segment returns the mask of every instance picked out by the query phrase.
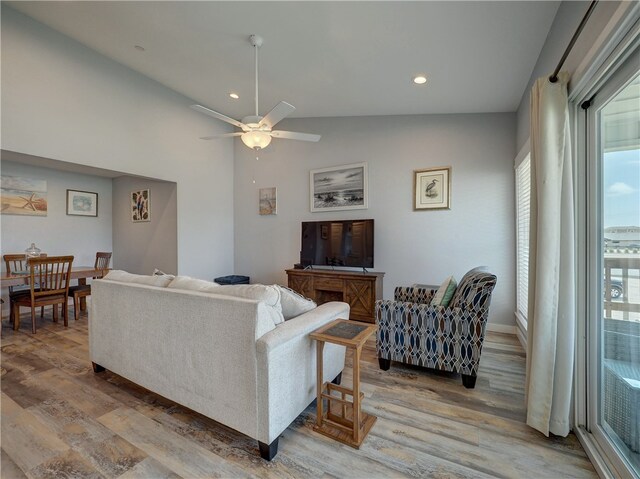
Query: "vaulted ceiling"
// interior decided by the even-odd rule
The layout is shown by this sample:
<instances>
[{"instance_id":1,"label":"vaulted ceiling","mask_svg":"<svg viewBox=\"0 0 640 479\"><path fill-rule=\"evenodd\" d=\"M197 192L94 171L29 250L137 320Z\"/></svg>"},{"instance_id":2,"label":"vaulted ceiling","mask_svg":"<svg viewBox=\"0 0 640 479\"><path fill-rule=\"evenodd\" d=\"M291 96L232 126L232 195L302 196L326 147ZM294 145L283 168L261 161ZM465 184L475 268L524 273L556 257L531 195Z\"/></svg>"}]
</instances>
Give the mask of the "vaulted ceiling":
<instances>
[{"instance_id":1,"label":"vaulted ceiling","mask_svg":"<svg viewBox=\"0 0 640 479\"><path fill-rule=\"evenodd\" d=\"M516 110L555 15L559 2L257 2L6 2L12 7L105 55L209 107L236 118L254 113L254 59L248 36L255 32L266 40L260 52L260 110L262 114L283 99L298 107L292 117L352 116L439 113L510 112ZM425 72L429 80L425 86L414 85L412 76ZM235 101L228 96L234 91L241 97Z\"/></svg>"}]
</instances>

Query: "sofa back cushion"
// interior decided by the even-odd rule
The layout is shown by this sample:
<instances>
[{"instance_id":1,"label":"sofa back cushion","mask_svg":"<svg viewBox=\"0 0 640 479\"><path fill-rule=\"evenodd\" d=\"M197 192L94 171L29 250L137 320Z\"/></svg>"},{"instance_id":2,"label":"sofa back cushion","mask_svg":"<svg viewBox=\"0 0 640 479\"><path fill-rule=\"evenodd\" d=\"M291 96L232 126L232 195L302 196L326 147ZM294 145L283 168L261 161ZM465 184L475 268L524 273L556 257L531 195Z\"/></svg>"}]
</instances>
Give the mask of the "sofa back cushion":
<instances>
[{"instance_id":1,"label":"sofa back cushion","mask_svg":"<svg viewBox=\"0 0 640 479\"><path fill-rule=\"evenodd\" d=\"M168 286L168 288L175 289L189 290L248 299L258 301L264 303L268 313L275 325L284 322L281 303L280 291L277 287L258 284L242 285L220 285L216 283L188 277L186 276L177 276Z\"/></svg>"},{"instance_id":2,"label":"sofa back cushion","mask_svg":"<svg viewBox=\"0 0 640 479\"><path fill-rule=\"evenodd\" d=\"M291 289L280 285L273 285L279 289L281 296L281 303L283 316L285 321L291 319L318 307L314 301L303 296Z\"/></svg>"},{"instance_id":3,"label":"sofa back cushion","mask_svg":"<svg viewBox=\"0 0 640 479\"><path fill-rule=\"evenodd\" d=\"M496 276L491 273L471 270L464 275L459 284L448 307L457 307L479 311L488 311L492 292L496 282Z\"/></svg>"},{"instance_id":4,"label":"sofa back cushion","mask_svg":"<svg viewBox=\"0 0 640 479\"><path fill-rule=\"evenodd\" d=\"M216 283L187 276L177 276L172 280L168 286L168 288L186 290L205 292L214 292L213 290L221 285Z\"/></svg>"},{"instance_id":5,"label":"sofa back cushion","mask_svg":"<svg viewBox=\"0 0 640 479\"><path fill-rule=\"evenodd\" d=\"M174 278L172 275L142 275L134 274L121 270L112 270L103 278L109 280L124 283L134 283L160 287L167 287Z\"/></svg>"}]
</instances>

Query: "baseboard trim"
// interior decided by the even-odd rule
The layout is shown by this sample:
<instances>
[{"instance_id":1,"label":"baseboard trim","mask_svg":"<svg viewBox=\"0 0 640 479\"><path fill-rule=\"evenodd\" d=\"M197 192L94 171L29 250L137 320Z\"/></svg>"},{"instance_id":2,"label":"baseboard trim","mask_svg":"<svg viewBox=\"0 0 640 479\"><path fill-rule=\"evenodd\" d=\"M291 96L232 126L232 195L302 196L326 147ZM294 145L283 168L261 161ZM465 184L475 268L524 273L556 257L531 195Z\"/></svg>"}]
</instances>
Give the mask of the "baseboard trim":
<instances>
[{"instance_id":1,"label":"baseboard trim","mask_svg":"<svg viewBox=\"0 0 640 479\"><path fill-rule=\"evenodd\" d=\"M501 333L507 334L511 334L515 335L516 333L516 326L497 324L488 323L487 325L487 329L488 331Z\"/></svg>"},{"instance_id":2,"label":"baseboard trim","mask_svg":"<svg viewBox=\"0 0 640 479\"><path fill-rule=\"evenodd\" d=\"M521 345L526 352L527 349L527 341L525 336L520 328L516 327L516 335Z\"/></svg>"}]
</instances>

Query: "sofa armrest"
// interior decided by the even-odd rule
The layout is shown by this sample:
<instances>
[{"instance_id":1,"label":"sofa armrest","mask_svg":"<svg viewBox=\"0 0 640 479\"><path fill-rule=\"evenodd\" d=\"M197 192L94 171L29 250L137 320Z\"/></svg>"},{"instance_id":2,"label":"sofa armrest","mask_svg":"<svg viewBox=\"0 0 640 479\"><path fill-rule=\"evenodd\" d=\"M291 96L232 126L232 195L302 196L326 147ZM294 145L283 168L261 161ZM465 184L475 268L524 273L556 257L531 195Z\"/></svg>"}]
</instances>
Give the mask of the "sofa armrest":
<instances>
[{"instance_id":1,"label":"sofa armrest","mask_svg":"<svg viewBox=\"0 0 640 479\"><path fill-rule=\"evenodd\" d=\"M395 287L394 297L395 301L404 302L424 304L429 304L437 291L437 288L433 289L431 287L415 286L411 286L407 287Z\"/></svg>"},{"instance_id":2,"label":"sofa armrest","mask_svg":"<svg viewBox=\"0 0 640 479\"><path fill-rule=\"evenodd\" d=\"M257 340L257 349L259 354L268 354L273 350L278 348L294 339L306 336L310 333L322 326L338 318L348 319L350 310L349 304L340 302L328 302L320 305L314 309L296 317L286 321L264 335Z\"/></svg>"},{"instance_id":3,"label":"sofa armrest","mask_svg":"<svg viewBox=\"0 0 640 479\"><path fill-rule=\"evenodd\" d=\"M338 318L348 319L350 309L348 304L340 302L332 302L323 304L310 311L279 325L256 341L258 376L258 396L260 416L258 420L258 440L269 444L283 432L289 425L316 397L316 342L309 337L309 333ZM327 343L324 348L323 374L324 380L331 380L344 369L345 347Z\"/></svg>"}]
</instances>

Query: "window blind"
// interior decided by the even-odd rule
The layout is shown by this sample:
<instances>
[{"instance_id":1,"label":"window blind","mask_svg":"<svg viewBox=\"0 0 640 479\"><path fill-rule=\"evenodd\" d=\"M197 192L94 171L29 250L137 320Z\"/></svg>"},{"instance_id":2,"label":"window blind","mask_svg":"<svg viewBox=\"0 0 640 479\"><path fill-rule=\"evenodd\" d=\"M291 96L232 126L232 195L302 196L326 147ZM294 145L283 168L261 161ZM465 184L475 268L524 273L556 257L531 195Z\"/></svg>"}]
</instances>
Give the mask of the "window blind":
<instances>
[{"instance_id":1,"label":"window blind","mask_svg":"<svg viewBox=\"0 0 640 479\"><path fill-rule=\"evenodd\" d=\"M528 304L528 278L529 256L529 233L531 184L530 169L530 155L527 156L516 169L516 179L517 243L517 312L526 323L527 318Z\"/></svg>"}]
</instances>

